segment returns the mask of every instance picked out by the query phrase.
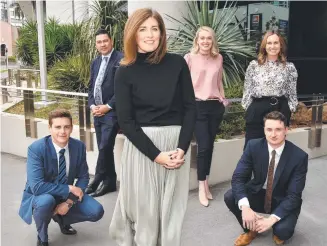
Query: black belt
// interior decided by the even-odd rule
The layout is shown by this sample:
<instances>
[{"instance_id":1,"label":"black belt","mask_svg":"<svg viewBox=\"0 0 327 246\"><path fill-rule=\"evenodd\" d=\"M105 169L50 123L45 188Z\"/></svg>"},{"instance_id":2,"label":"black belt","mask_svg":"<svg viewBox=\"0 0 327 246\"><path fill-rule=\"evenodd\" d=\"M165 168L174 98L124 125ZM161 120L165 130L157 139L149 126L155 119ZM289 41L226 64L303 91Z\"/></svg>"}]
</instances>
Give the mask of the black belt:
<instances>
[{"instance_id":1,"label":"black belt","mask_svg":"<svg viewBox=\"0 0 327 246\"><path fill-rule=\"evenodd\" d=\"M253 101L269 101L270 105L272 105L272 106L276 105L281 101L287 100L286 99L286 97L284 96L279 97L269 96L262 96L264 97L257 98L253 97Z\"/></svg>"}]
</instances>

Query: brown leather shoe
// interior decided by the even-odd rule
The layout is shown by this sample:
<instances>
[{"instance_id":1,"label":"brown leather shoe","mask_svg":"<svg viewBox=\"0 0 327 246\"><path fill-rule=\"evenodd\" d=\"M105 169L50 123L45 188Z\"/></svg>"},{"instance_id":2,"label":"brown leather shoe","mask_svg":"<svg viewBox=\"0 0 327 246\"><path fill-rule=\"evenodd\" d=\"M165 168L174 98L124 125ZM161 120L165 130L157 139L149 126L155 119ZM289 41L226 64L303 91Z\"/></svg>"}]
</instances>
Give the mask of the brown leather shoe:
<instances>
[{"instance_id":1,"label":"brown leather shoe","mask_svg":"<svg viewBox=\"0 0 327 246\"><path fill-rule=\"evenodd\" d=\"M274 241L276 245L280 245L284 244L284 240L279 239L276 235L273 235L273 241Z\"/></svg>"},{"instance_id":2,"label":"brown leather shoe","mask_svg":"<svg viewBox=\"0 0 327 246\"><path fill-rule=\"evenodd\" d=\"M234 244L236 246L245 246L249 244L256 238L257 234L257 232L251 231L249 231L249 232L241 234L236 240Z\"/></svg>"}]
</instances>

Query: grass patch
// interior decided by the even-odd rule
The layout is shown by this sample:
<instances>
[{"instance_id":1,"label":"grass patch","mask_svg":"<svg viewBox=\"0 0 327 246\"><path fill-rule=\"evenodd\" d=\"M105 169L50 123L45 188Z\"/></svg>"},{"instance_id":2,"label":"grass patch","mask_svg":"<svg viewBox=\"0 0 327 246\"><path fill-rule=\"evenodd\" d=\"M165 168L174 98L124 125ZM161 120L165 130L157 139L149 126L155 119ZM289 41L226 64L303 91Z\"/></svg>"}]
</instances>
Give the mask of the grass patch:
<instances>
[{"instance_id":1,"label":"grass patch","mask_svg":"<svg viewBox=\"0 0 327 246\"><path fill-rule=\"evenodd\" d=\"M2 69L1 68L0 73L4 72L7 72L9 70L5 69Z\"/></svg>"},{"instance_id":2,"label":"grass patch","mask_svg":"<svg viewBox=\"0 0 327 246\"><path fill-rule=\"evenodd\" d=\"M48 120L48 116L51 111L56 109L59 108L66 109L70 111L72 115L73 119L73 124L78 126L79 122L78 111L77 100L75 99L65 99L60 102L48 105L48 106L37 109L34 110L34 117ZM21 101L4 111L4 112L14 114L20 115L24 115L24 103L25 102Z\"/></svg>"}]
</instances>

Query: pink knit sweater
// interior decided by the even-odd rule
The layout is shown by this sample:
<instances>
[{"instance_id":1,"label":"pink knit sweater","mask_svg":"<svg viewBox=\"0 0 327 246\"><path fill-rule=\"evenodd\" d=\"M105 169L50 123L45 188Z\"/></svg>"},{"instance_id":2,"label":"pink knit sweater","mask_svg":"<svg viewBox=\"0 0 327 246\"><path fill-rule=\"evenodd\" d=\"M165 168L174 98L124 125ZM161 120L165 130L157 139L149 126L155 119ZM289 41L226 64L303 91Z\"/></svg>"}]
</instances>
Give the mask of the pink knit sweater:
<instances>
[{"instance_id":1,"label":"pink knit sweater","mask_svg":"<svg viewBox=\"0 0 327 246\"><path fill-rule=\"evenodd\" d=\"M222 101L225 97L223 85L222 81L223 65L223 58L220 54L214 58L210 56L206 56L199 54L195 54L188 53L184 57L189 67L191 73L192 81L196 98L203 100L214 99L218 99Z\"/></svg>"}]
</instances>

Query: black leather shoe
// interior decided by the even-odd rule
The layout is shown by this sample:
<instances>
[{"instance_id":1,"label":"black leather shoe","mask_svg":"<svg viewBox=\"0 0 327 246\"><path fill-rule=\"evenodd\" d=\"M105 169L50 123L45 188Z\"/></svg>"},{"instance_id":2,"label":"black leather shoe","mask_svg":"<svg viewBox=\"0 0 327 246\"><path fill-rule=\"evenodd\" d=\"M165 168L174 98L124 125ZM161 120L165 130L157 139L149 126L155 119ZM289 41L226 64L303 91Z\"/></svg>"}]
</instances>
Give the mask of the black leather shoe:
<instances>
[{"instance_id":1,"label":"black leather shoe","mask_svg":"<svg viewBox=\"0 0 327 246\"><path fill-rule=\"evenodd\" d=\"M102 196L108 193L113 192L117 190L116 184L114 185L103 184L102 186L92 194L92 197L97 197Z\"/></svg>"},{"instance_id":2,"label":"black leather shoe","mask_svg":"<svg viewBox=\"0 0 327 246\"><path fill-rule=\"evenodd\" d=\"M62 221L62 217L59 215L55 215L52 217L54 221L58 223L59 226L62 233L66 235L73 235L77 233L78 232L69 225L64 225Z\"/></svg>"},{"instance_id":3,"label":"black leather shoe","mask_svg":"<svg viewBox=\"0 0 327 246\"><path fill-rule=\"evenodd\" d=\"M37 246L49 246L48 242L42 242L38 236L37 242Z\"/></svg>"},{"instance_id":4,"label":"black leather shoe","mask_svg":"<svg viewBox=\"0 0 327 246\"><path fill-rule=\"evenodd\" d=\"M87 187L85 191L86 194L90 194L95 192L98 188L101 182L101 180L94 179Z\"/></svg>"}]
</instances>

